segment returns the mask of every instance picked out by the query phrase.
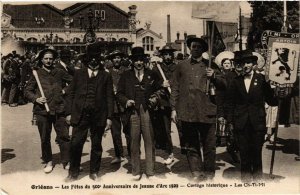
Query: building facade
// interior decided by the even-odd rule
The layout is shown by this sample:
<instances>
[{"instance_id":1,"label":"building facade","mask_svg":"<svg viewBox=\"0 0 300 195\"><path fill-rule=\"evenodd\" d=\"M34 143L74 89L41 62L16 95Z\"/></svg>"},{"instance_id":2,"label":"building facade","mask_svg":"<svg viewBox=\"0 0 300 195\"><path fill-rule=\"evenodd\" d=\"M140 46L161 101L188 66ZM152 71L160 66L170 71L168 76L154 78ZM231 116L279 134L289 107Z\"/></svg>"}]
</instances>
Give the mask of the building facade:
<instances>
[{"instance_id":1,"label":"building facade","mask_svg":"<svg viewBox=\"0 0 300 195\"><path fill-rule=\"evenodd\" d=\"M9 36L23 43L24 47L24 51L31 51L36 52L40 49L52 45L55 49L59 50L65 47L68 47L80 53L85 51L86 41L86 29L90 27L90 23L92 20L92 26L96 36L96 40L106 51L104 52L110 52L115 49L119 49L127 53L136 41L136 24L135 19L137 11L134 5L129 7L129 11L125 12L117 7L110 3L77 3L65 9L61 10L51 5L47 4L15 5L4 4L2 16L1 35L2 40ZM88 17L94 17L90 21ZM92 14L87 16L87 13Z\"/></svg>"}]
</instances>

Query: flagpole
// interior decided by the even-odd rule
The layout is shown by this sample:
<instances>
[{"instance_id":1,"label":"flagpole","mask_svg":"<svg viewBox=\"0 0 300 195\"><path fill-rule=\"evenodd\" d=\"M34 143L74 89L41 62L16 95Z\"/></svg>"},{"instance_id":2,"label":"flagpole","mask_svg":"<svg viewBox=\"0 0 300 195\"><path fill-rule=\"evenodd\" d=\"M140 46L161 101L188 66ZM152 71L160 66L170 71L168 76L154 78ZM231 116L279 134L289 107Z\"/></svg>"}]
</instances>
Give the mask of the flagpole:
<instances>
[{"instance_id":1,"label":"flagpole","mask_svg":"<svg viewBox=\"0 0 300 195\"><path fill-rule=\"evenodd\" d=\"M241 51L243 49L242 46L242 20L241 7L239 7L239 32L240 36L239 43L239 50Z\"/></svg>"}]
</instances>

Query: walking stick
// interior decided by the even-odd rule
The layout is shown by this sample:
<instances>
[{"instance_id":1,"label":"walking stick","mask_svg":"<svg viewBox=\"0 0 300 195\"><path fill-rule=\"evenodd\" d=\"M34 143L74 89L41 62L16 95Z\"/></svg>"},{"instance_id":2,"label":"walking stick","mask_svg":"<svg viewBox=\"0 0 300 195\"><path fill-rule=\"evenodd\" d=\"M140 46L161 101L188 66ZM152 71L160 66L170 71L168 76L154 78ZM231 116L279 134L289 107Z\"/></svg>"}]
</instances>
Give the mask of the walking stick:
<instances>
[{"instance_id":1,"label":"walking stick","mask_svg":"<svg viewBox=\"0 0 300 195\"><path fill-rule=\"evenodd\" d=\"M42 97L45 97L41 84L36 70L33 70L33 74L37 82L38 86L40 92ZM44 104L47 112L50 112L49 106L48 106L47 102Z\"/></svg>"},{"instance_id":2,"label":"walking stick","mask_svg":"<svg viewBox=\"0 0 300 195\"><path fill-rule=\"evenodd\" d=\"M164 81L166 81L167 80L163 71L159 63L157 63L157 67ZM169 87L167 88L170 94L171 94L171 88Z\"/></svg>"},{"instance_id":3,"label":"walking stick","mask_svg":"<svg viewBox=\"0 0 300 195\"><path fill-rule=\"evenodd\" d=\"M273 174L273 170L274 164L275 154L276 144L278 131L279 121L279 116L281 104L281 100L282 99L278 98L278 106L276 120L276 125L274 133L274 136L273 147L271 159L270 172L270 178L274 179L276 177Z\"/></svg>"}]
</instances>

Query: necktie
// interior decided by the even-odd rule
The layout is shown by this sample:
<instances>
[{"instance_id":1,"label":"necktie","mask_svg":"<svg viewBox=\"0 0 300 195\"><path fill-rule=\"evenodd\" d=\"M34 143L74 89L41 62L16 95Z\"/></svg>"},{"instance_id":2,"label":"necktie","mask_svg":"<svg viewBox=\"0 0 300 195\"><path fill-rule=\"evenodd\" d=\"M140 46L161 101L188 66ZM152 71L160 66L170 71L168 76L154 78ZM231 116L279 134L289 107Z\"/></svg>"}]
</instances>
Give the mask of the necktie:
<instances>
[{"instance_id":1,"label":"necktie","mask_svg":"<svg viewBox=\"0 0 300 195\"><path fill-rule=\"evenodd\" d=\"M92 71L91 76L91 78L94 78L95 76L94 71Z\"/></svg>"}]
</instances>

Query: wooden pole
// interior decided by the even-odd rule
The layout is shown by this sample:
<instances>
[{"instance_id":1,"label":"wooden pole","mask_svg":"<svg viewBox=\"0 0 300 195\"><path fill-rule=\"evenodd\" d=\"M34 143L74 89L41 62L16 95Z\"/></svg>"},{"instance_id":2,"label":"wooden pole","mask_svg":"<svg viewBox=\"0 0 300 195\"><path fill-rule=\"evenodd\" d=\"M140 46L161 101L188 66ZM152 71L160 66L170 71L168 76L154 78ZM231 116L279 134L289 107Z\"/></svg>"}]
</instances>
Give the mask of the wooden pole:
<instances>
[{"instance_id":1,"label":"wooden pole","mask_svg":"<svg viewBox=\"0 0 300 195\"><path fill-rule=\"evenodd\" d=\"M157 67L164 81L166 81L167 80L163 71L159 63L157 63ZM167 88L170 94L171 94L171 88L169 87Z\"/></svg>"},{"instance_id":2,"label":"wooden pole","mask_svg":"<svg viewBox=\"0 0 300 195\"><path fill-rule=\"evenodd\" d=\"M33 74L37 82L38 86L40 92L42 97L45 97L41 84L36 70L33 70ZM50 112L49 106L48 106L47 102L44 104L47 112Z\"/></svg>"}]
</instances>

